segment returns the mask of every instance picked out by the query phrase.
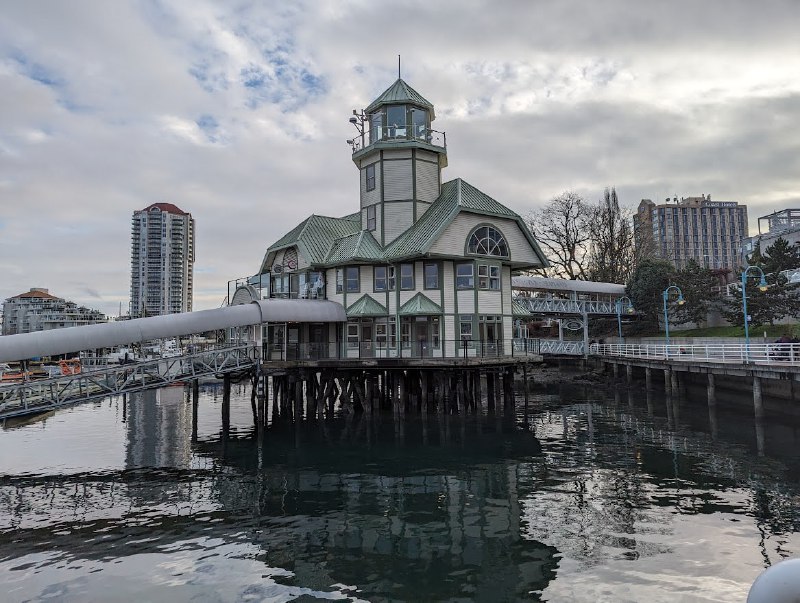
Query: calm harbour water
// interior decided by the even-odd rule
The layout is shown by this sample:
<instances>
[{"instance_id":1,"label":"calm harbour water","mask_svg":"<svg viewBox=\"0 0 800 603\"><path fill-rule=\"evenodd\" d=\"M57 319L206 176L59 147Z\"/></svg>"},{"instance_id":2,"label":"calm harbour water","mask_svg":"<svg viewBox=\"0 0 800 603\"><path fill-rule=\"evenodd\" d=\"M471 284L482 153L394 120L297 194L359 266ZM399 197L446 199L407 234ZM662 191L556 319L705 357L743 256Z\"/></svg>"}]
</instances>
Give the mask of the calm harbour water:
<instances>
[{"instance_id":1,"label":"calm harbour water","mask_svg":"<svg viewBox=\"0 0 800 603\"><path fill-rule=\"evenodd\" d=\"M195 440L191 405L180 387L63 409L41 421L0 431L0 599L11 601L471 601L743 601L751 582L769 564L800 554L800 423L777 419L757 428L746 411L727 411L721 394L717 411L711 415L703 399L676 401L638 391L569 388L558 393L532 395L527 415L519 399L515 415L469 417L344 417L300 426L273 425L261 444L253 437L249 392L234 385L229 438L221 437L221 387L202 387Z\"/></svg>"}]
</instances>

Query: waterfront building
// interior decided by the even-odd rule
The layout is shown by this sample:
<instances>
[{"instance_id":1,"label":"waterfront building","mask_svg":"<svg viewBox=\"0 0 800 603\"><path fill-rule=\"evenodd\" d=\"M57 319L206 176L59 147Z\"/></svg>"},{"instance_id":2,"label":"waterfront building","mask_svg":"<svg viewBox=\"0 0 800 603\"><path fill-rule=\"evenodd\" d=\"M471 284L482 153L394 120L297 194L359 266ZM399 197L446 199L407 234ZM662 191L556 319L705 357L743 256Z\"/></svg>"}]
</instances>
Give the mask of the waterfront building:
<instances>
[{"instance_id":1,"label":"waterfront building","mask_svg":"<svg viewBox=\"0 0 800 603\"><path fill-rule=\"evenodd\" d=\"M193 296L193 266L195 259L195 223L192 215L169 203L155 203L142 210L133 212L131 238L131 267L130 316L135 317L150 316L191 311Z\"/></svg>"},{"instance_id":2,"label":"waterfront building","mask_svg":"<svg viewBox=\"0 0 800 603\"><path fill-rule=\"evenodd\" d=\"M747 206L733 201L711 201L711 195L698 197L676 198L657 205L649 199L643 199L634 218L636 245L646 253L668 260L678 269L685 267L689 260L695 260L699 265L713 269L737 270L740 264L742 240L748 235Z\"/></svg>"},{"instance_id":3,"label":"waterfront building","mask_svg":"<svg viewBox=\"0 0 800 603\"><path fill-rule=\"evenodd\" d=\"M758 235L751 237L747 237L743 240L741 252L741 261L744 266L748 263L748 259L758 244L762 253L776 242L778 238L782 238L792 245L800 244L800 209L784 209L758 218Z\"/></svg>"},{"instance_id":4,"label":"waterfront building","mask_svg":"<svg viewBox=\"0 0 800 603\"><path fill-rule=\"evenodd\" d=\"M6 299L3 305L3 312L2 335L8 335L26 333L106 322L106 317L99 311L87 308L53 295L45 288L33 288L29 291Z\"/></svg>"},{"instance_id":5,"label":"waterfront building","mask_svg":"<svg viewBox=\"0 0 800 603\"><path fill-rule=\"evenodd\" d=\"M353 161L358 171L359 197L357 211L342 217L311 215L267 248L257 274L250 282L264 287L270 297L331 300L345 307L348 320L344 326L332 324L269 323L260 335L275 358L295 353L323 356L343 353L330 345L342 342L347 357L444 356L501 353L513 337L512 274L546 265L546 259L520 215L459 177L443 183L442 172L448 163L445 133L431 129L435 116L434 106L400 78L362 111L354 111L350 120L359 132L350 142ZM238 288L231 303L240 303L268 294L248 286Z\"/></svg>"}]
</instances>

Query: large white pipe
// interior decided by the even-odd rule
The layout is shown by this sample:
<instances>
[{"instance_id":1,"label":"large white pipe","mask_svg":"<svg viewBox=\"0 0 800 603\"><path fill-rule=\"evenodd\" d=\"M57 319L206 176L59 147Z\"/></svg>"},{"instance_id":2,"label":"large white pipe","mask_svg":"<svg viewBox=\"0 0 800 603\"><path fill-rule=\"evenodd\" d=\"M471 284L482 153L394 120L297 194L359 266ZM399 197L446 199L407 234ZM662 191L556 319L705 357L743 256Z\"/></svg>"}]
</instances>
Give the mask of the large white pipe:
<instances>
[{"instance_id":1,"label":"large white pipe","mask_svg":"<svg viewBox=\"0 0 800 603\"><path fill-rule=\"evenodd\" d=\"M269 322L346 322L346 312L340 304L330 301L270 299L253 301L249 303L208 310L143 318L22 334L0 336L0 363L116 346L159 339Z\"/></svg>"}]
</instances>

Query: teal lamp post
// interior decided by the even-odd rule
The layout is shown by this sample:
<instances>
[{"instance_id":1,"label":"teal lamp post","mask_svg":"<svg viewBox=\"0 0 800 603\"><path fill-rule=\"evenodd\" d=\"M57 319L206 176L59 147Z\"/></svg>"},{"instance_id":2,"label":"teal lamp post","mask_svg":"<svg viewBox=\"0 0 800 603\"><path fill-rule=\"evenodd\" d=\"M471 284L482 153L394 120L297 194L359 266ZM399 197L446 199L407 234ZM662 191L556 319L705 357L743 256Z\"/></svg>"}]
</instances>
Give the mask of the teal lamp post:
<instances>
[{"instance_id":1,"label":"teal lamp post","mask_svg":"<svg viewBox=\"0 0 800 603\"><path fill-rule=\"evenodd\" d=\"M670 285L662 292L665 324L665 332L666 338L665 355L668 359L669 353L668 349L670 344L668 312L667 303L670 291L674 290L678 293L677 304L682 306L685 302L681 289L676 285Z\"/></svg>"},{"instance_id":2,"label":"teal lamp post","mask_svg":"<svg viewBox=\"0 0 800 603\"><path fill-rule=\"evenodd\" d=\"M763 270L757 266L747 266L741 275L741 283L743 307L745 339L746 340L745 351L745 360L749 363L750 350L749 327L749 319L747 309L746 282L748 272L755 269L760 275L760 281L758 287L762 292L767 290L768 287Z\"/></svg>"},{"instance_id":3,"label":"teal lamp post","mask_svg":"<svg viewBox=\"0 0 800 603\"><path fill-rule=\"evenodd\" d=\"M622 332L621 321L621 315L623 307L623 301L625 304L625 311L629 314L633 312L633 306L632 302L629 297L623 296L616 300L615 306L618 323L618 336L620 341L624 343Z\"/></svg>"}]
</instances>

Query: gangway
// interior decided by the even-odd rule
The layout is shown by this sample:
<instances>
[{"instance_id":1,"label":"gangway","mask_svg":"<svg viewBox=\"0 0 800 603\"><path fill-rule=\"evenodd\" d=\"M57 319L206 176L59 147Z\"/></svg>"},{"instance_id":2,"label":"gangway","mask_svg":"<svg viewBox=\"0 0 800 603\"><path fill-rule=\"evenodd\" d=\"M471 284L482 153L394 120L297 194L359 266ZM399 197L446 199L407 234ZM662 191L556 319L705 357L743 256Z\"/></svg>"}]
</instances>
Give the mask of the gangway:
<instances>
[{"instance_id":1,"label":"gangway","mask_svg":"<svg viewBox=\"0 0 800 603\"><path fill-rule=\"evenodd\" d=\"M45 412L76 403L163 386L186 380L242 373L253 370L258 361L258 351L253 345L237 345L209 349L168 359L160 359L83 372L71 375L0 386L0 420L13 417Z\"/></svg>"}]
</instances>

